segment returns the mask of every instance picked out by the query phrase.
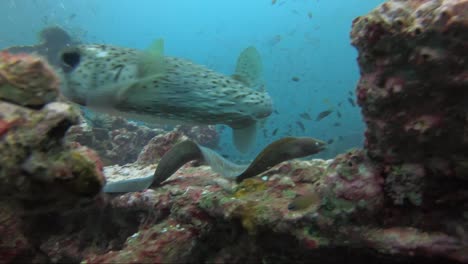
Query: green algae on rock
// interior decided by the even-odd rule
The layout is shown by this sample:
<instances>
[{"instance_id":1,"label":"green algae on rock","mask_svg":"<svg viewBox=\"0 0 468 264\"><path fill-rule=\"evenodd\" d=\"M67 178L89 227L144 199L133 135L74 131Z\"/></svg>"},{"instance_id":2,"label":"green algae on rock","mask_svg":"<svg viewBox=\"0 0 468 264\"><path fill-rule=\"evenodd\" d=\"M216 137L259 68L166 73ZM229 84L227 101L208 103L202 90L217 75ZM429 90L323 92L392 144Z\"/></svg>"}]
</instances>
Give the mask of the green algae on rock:
<instances>
[{"instance_id":1,"label":"green algae on rock","mask_svg":"<svg viewBox=\"0 0 468 264\"><path fill-rule=\"evenodd\" d=\"M46 61L38 57L31 56L24 54L16 55L12 55L6 52L0 52L0 100L11 102L22 106L39 108L48 103L56 100L59 93L59 78L53 71Z\"/></svg>"},{"instance_id":2,"label":"green algae on rock","mask_svg":"<svg viewBox=\"0 0 468 264\"><path fill-rule=\"evenodd\" d=\"M99 193L105 182L98 156L90 149L75 145L69 145L63 140L67 129L79 121L79 113L70 105L58 102L53 102L58 94L57 81L54 74L44 61L33 56L1 53L0 62L1 82L8 82L8 87L16 89L19 93L10 93L1 89L5 86L0 86L0 196L7 197L22 201L51 204L69 199L77 201L83 196L91 197ZM10 96L11 94L20 95L18 98Z\"/></svg>"}]
</instances>

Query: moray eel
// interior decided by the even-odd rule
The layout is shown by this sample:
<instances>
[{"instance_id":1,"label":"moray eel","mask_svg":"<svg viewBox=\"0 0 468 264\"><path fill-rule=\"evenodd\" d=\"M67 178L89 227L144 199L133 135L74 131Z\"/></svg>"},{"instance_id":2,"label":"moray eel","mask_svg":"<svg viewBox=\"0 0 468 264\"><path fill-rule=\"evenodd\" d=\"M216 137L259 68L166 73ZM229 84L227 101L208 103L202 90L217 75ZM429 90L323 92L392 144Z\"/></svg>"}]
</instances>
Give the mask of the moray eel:
<instances>
[{"instance_id":1,"label":"moray eel","mask_svg":"<svg viewBox=\"0 0 468 264\"><path fill-rule=\"evenodd\" d=\"M193 142L187 141L181 143L173 147L162 159L155 172L154 177L153 185L158 185L168 178L179 168L188 161L195 159L199 159L205 161L214 171L227 178L234 179L238 182L257 175L284 161L311 155L319 152L325 148L326 143L316 139L304 137L285 137L274 142L269 145L260 152L251 164L247 165L239 165L229 161L214 151L208 148L200 146Z\"/></svg>"},{"instance_id":2,"label":"moray eel","mask_svg":"<svg viewBox=\"0 0 468 264\"><path fill-rule=\"evenodd\" d=\"M203 160L216 172L222 176L238 182L257 175L284 161L296 158L308 156L322 151L325 147L326 143L317 139L302 137L287 137L276 141L267 146L254 160L251 164L243 165L236 164L224 158L213 150L199 145L189 140L180 143L176 145L163 156L156 169L154 174L145 178L133 179L126 181L108 183L104 188L104 192L123 192L140 191L151 186L155 187L160 185L182 166L186 163L192 160Z\"/></svg>"},{"instance_id":3,"label":"moray eel","mask_svg":"<svg viewBox=\"0 0 468 264\"><path fill-rule=\"evenodd\" d=\"M224 124L233 128L233 142L239 151L246 152L255 141L257 123L272 114L272 101L269 95L263 90L260 78L262 67L260 56L255 47L247 47L238 57L235 73L229 76L214 71L185 59L163 55L164 42L158 39L146 51L108 45L92 44L71 46L64 49L60 56L63 79L62 92L69 100L92 109L150 123L201 124Z\"/></svg>"},{"instance_id":4,"label":"moray eel","mask_svg":"<svg viewBox=\"0 0 468 264\"><path fill-rule=\"evenodd\" d=\"M326 143L312 138L302 137L303 138L293 137L287 137L276 141L267 146L254 160L245 171L236 177L236 181L240 182L245 179L259 174L284 161L311 155L322 151L325 147Z\"/></svg>"},{"instance_id":5,"label":"moray eel","mask_svg":"<svg viewBox=\"0 0 468 264\"><path fill-rule=\"evenodd\" d=\"M177 171L178 169L189 161L199 159L202 155L199 146L192 141L188 140L180 143L176 145L165 154L161 159L159 163L153 176L152 184L158 185L165 180L171 175Z\"/></svg>"}]
</instances>

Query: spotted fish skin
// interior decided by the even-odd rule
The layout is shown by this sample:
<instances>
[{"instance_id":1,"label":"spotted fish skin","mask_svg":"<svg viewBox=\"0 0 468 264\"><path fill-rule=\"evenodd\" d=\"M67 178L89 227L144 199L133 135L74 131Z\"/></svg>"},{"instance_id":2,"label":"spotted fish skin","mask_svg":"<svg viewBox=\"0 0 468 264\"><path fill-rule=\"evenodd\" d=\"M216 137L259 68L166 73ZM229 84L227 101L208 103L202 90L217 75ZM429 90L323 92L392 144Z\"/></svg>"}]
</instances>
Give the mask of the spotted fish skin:
<instances>
[{"instance_id":1,"label":"spotted fish skin","mask_svg":"<svg viewBox=\"0 0 468 264\"><path fill-rule=\"evenodd\" d=\"M137 78L139 51L125 48L120 48L103 45L79 45L64 49L60 56L62 61L61 66L63 73L63 83L61 87L62 91L67 98L81 105L85 105L89 104L89 100L101 90L106 89L113 85L112 89L117 89L117 85L122 84L127 80L130 81Z\"/></svg>"},{"instance_id":2,"label":"spotted fish skin","mask_svg":"<svg viewBox=\"0 0 468 264\"><path fill-rule=\"evenodd\" d=\"M63 75L63 92L66 97L75 102L82 105L95 104L105 105L127 116L145 121L158 120L176 120L186 123L209 124L225 124L235 128L242 128L252 125L258 120L268 117L272 112L272 102L270 96L265 92L255 90L234 78L219 73L185 59L173 57L163 56L164 73L143 73L141 59L144 53L138 50L107 45L78 45L67 49L61 54Z\"/></svg>"}]
</instances>

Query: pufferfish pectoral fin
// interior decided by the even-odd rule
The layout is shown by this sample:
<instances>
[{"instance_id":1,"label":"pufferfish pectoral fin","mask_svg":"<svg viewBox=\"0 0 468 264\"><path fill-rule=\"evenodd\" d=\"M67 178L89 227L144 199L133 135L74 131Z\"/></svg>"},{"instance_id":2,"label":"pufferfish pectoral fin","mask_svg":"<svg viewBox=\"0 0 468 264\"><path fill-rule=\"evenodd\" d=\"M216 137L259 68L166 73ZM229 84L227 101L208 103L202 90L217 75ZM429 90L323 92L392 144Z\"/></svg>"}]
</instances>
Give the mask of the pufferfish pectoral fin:
<instances>
[{"instance_id":1,"label":"pufferfish pectoral fin","mask_svg":"<svg viewBox=\"0 0 468 264\"><path fill-rule=\"evenodd\" d=\"M245 84L246 86L251 87L259 86L263 67L260 55L256 48L251 46L242 51L238 58L235 73L230 77L241 82Z\"/></svg>"},{"instance_id":2,"label":"pufferfish pectoral fin","mask_svg":"<svg viewBox=\"0 0 468 264\"><path fill-rule=\"evenodd\" d=\"M253 121L253 122L246 126L238 128L237 127L233 127L233 140L234 144L237 149L238 150L243 153L247 152L255 142L256 138L257 122Z\"/></svg>"},{"instance_id":3,"label":"pufferfish pectoral fin","mask_svg":"<svg viewBox=\"0 0 468 264\"><path fill-rule=\"evenodd\" d=\"M112 108L116 104L120 102L128 93L131 89L138 85L139 80L135 80L137 81L132 81L102 86L97 89L89 89L87 93L86 102L86 107L101 108Z\"/></svg>"},{"instance_id":4,"label":"pufferfish pectoral fin","mask_svg":"<svg viewBox=\"0 0 468 264\"><path fill-rule=\"evenodd\" d=\"M157 74L163 74L165 69L164 56L164 41L162 38L154 41L145 51L141 53L138 59L138 72L140 78L145 77Z\"/></svg>"}]
</instances>

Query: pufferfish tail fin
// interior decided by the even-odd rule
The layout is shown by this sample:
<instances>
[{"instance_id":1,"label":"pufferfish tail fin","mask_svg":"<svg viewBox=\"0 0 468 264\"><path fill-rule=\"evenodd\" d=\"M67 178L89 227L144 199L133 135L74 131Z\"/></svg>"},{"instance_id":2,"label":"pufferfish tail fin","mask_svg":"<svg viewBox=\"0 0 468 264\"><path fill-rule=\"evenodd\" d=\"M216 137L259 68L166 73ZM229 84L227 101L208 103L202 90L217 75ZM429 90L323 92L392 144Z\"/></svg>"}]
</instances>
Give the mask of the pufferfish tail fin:
<instances>
[{"instance_id":1,"label":"pufferfish tail fin","mask_svg":"<svg viewBox=\"0 0 468 264\"><path fill-rule=\"evenodd\" d=\"M253 122L247 125L248 126L238 127L233 127L233 141L236 148L239 152L245 153L254 145L256 138L257 127L257 123L258 122L254 121Z\"/></svg>"},{"instance_id":2,"label":"pufferfish tail fin","mask_svg":"<svg viewBox=\"0 0 468 264\"><path fill-rule=\"evenodd\" d=\"M154 41L145 51L141 53L140 57L138 59L138 73L140 78L151 76L159 75L163 76L165 71L164 50L164 40L161 38Z\"/></svg>"},{"instance_id":3,"label":"pufferfish tail fin","mask_svg":"<svg viewBox=\"0 0 468 264\"><path fill-rule=\"evenodd\" d=\"M260 81L263 68L262 63L261 57L258 51L255 47L251 46L242 51L238 58L235 73L231 77L236 80L240 81L249 87L256 87L260 85Z\"/></svg>"}]
</instances>

